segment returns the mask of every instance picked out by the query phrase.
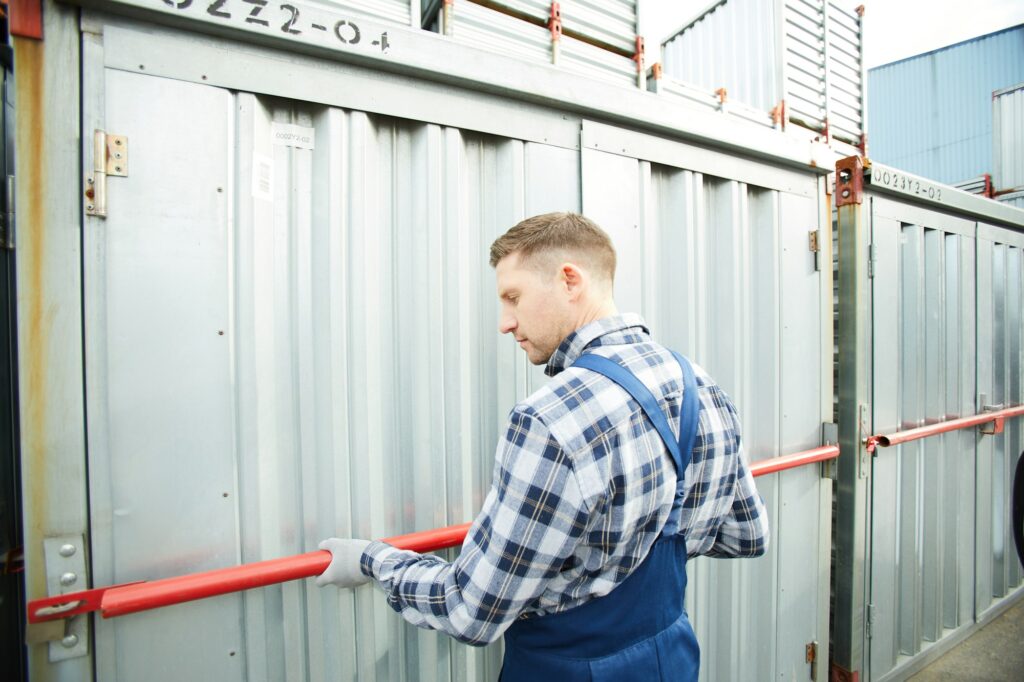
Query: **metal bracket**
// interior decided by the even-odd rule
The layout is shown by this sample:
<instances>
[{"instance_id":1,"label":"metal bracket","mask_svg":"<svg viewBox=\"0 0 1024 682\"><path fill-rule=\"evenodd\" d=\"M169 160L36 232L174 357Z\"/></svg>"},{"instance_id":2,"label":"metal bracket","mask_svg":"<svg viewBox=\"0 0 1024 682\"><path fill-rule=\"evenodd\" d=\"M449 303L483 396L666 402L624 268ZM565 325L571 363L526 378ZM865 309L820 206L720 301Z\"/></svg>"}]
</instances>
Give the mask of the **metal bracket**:
<instances>
[{"instance_id":1,"label":"metal bracket","mask_svg":"<svg viewBox=\"0 0 1024 682\"><path fill-rule=\"evenodd\" d=\"M0 217L0 248L8 250L14 250L15 246L15 240L14 236L15 228L15 175L7 175L3 186L5 211Z\"/></svg>"},{"instance_id":2,"label":"metal bracket","mask_svg":"<svg viewBox=\"0 0 1024 682\"><path fill-rule=\"evenodd\" d=\"M979 425L980 432L985 435L997 435L1003 433L1005 425L1005 420L1002 416L990 422ZM1005 404L998 404L994 405L988 404L984 404L987 398L987 394L979 394L979 403L981 403L981 412L993 412L1001 410L1005 408Z\"/></svg>"},{"instance_id":3,"label":"metal bracket","mask_svg":"<svg viewBox=\"0 0 1024 682\"><path fill-rule=\"evenodd\" d=\"M821 446L833 445L837 445L839 441L838 434L838 424L829 422L822 423L821 442ZM838 460L834 458L821 462L821 477L833 480L837 480L838 474L837 468Z\"/></svg>"},{"instance_id":4,"label":"metal bracket","mask_svg":"<svg viewBox=\"0 0 1024 682\"><path fill-rule=\"evenodd\" d=\"M820 271L820 230L812 230L808 232L808 248L814 255L814 263L815 271Z\"/></svg>"},{"instance_id":5,"label":"metal bracket","mask_svg":"<svg viewBox=\"0 0 1024 682\"><path fill-rule=\"evenodd\" d=\"M48 596L55 596L84 589L88 581L84 539L82 534L43 539ZM29 640L34 643L49 641L49 662L56 662L88 655L89 623L87 615L78 615L70 618L39 625L30 625ZM70 611L73 606L64 608Z\"/></svg>"},{"instance_id":6,"label":"metal bracket","mask_svg":"<svg viewBox=\"0 0 1024 682\"><path fill-rule=\"evenodd\" d=\"M107 214L107 176L128 177L128 137L120 135L109 135L101 130L95 130L93 144L93 170L85 179L85 206L86 214L105 218Z\"/></svg>"},{"instance_id":7,"label":"metal bracket","mask_svg":"<svg viewBox=\"0 0 1024 682\"><path fill-rule=\"evenodd\" d=\"M818 643L817 641L812 641L805 646L805 662L810 665L810 676L812 681L817 679L817 665L816 667Z\"/></svg>"},{"instance_id":8,"label":"metal bracket","mask_svg":"<svg viewBox=\"0 0 1024 682\"><path fill-rule=\"evenodd\" d=\"M836 207L852 204L863 204L863 196L864 167L860 156L852 156L839 160L836 165Z\"/></svg>"},{"instance_id":9,"label":"metal bracket","mask_svg":"<svg viewBox=\"0 0 1024 682\"><path fill-rule=\"evenodd\" d=\"M868 477L871 455L867 447L868 441L870 434L867 426L868 410L868 405L860 404L858 411L858 420L861 445L859 449L858 478L864 479Z\"/></svg>"}]
</instances>

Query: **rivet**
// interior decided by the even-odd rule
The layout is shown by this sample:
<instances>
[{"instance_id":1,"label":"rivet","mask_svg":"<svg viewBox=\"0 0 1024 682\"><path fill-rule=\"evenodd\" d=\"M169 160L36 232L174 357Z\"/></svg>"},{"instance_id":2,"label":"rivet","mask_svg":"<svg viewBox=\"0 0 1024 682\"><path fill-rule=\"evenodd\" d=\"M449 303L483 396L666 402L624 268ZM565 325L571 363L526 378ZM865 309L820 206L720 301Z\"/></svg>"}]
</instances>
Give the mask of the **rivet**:
<instances>
[{"instance_id":1,"label":"rivet","mask_svg":"<svg viewBox=\"0 0 1024 682\"><path fill-rule=\"evenodd\" d=\"M92 204L88 204L87 206L87 210L91 211L94 210L94 206Z\"/></svg>"},{"instance_id":2,"label":"rivet","mask_svg":"<svg viewBox=\"0 0 1024 682\"><path fill-rule=\"evenodd\" d=\"M117 172L121 172L121 167L119 166L115 166L115 171Z\"/></svg>"},{"instance_id":3,"label":"rivet","mask_svg":"<svg viewBox=\"0 0 1024 682\"><path fill-rule=\"evenodd\" d=\"M120 139L116 139L114 144L120 146L122 143Z\"/></svg>"},{"instance_id":4,"label":"rivet","mask_svg":"<svg viewBox=\"0 0 1024 682\"><path fill-rule=\"evenodd\" d=\"M77 548L72 544L68 543L63 545L59 548L59 554L64 557L69 557L75 554Z\"/></svg>"},{"instance_id":5,"label":"rivet","mask_svg":"<svg viewBox=\"0 0 1024 682\"><path fill-rule=\"evenodd\" d=\"M94 179L91 177L87 179L87 183L91 185L94 184Z\"/></svg>"},{"instance_id":6,"label":"rivet","mask_svg":"<svg viewBox=\"0 0 1024 682\"><path fill-rule=\"evenodd\" d=\"M72 648L76 646L79 640L77 634L67 634L61 641L62 646L66 648Z\"/></svg>"},{"instance_id":7,"label":"rivet","mask_svg":"<svg viewBox=\"0 0 1024 682\"><path fill-rule=\"evenodd\" d=\"M60 580L61 585L65 586L69 586L73 584L77 581L78 577L74 572L68 572L61 575Z\"/></svg>"},{"instance_id":8,"label":"rivet","mask_svg":"<svg viewBox=\"0 0 1024 682\"><path fill-rule=\"evenodd\" d=\"M842 194L843 198L849 198L850 196L850 190L843 190Z\"/></svg>"}]
</instances>

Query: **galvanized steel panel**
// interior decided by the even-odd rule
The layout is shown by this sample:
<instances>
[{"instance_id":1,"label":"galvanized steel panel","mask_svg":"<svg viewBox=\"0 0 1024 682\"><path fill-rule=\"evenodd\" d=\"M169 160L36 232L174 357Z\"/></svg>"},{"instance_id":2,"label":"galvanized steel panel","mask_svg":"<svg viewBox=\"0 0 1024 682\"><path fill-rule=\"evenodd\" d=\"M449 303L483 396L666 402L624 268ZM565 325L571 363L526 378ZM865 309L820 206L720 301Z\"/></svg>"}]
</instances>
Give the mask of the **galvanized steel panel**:
<instances>
[{"instance_id":1,"label":"galvanized steel panel","mask_svg":"<svg viewBox=\"0 0 1024 682\"><path fill-rule=\"evenodd\" d=\"M979 303L978 347L979 351L978 386L980 410L987 405L1012 405L1024 403L1022 384L1024 376L1024 321L1021 314L1022 296L1024 289L1024 245L1019 234L988 228L980 239L978 253ZM1016 589L1022 583L1022 570L1016 556L1010 519L1012 477L1024 442L1024 428L1019 419L1007 421L1003 433L984 437L985 449L979 448L979 466L984 461L984 467L979 467L977 613L982 614Z\"/></svg>"},{"instance_id":2,"label":"galvanized steel panel","mask_svg":"<svg viewBox=\"0 0 1024 682\"><path fill-rule=\"evenodd\" d=\"M635 51L635 40L637 33L637 0L563 0L559 2L563 29L580 35L586 38L631 54ZM506 8L514 12L531 18L546 25L550 19L552 3L548 0L498 0L486 3L496 8ZM461 3L456 11L461 11Z\"/></svg>"},{"instance_id":3,"label":"galvanized steel panel","mask_svg":"<svg viewBox=\"0 0 1024 682\"><path fill-rule=\"evenodd\" d=\"M584 211L609 230L620 251L620 276L615 286L619 308L640 308L659 339L689 355L709 371L735 400L744 426L745 449L751 461L817 446L825 410L830 410L830 378L821 375L822 335L819 303L825 281L807 247L807 227L817 225L816 180L806 175L810 197L774 190L687 168L684 160L675 165L653 163L599 149L622 149L621 139L586 127L582 166ZM815 466L757 479L771 516L772 545L766 558L720 562L701 558L690 564L687 606L702 648L702 679L799 678L809 674L805 645L816 640L826 661L829 536L832 488ZM747 655L736 657L734 643L740 640Z\"/></svg>"},{"instance_id":4,"label":"galvanized steel panel","mask_svg":"<svg viewBox=\"0 0 1024 682\"><path fill-rule=\"evenodd\" d=\"M755 0L731 0L717 4L663 44L662 61L666 78L697 87L711 93L720 88L727 88L728 98L767 112L779 102L780 95L777 36L773 28L777 23L774 3Z\"/></svg>"},{"instance_id":5,"label":"galvanized steel panel","mask_svg":"<svg viewBox=\"0 0 1024 682\"><path fill-rule=\"evenodd\" d=\"M871 69L868 73L870 150L872 159L939 182L954 183L993 171L992 92L1024 81L1024 26L1017 26L914 57ZM916 112L911 121L907 115L909 108Z\"/></svg>"},{"instance_id":6,"label":"galvanized steel panel","mask_svg":"<svg viewBox=\"0 0 1024 682\"><path fill-rule=\"evenodd\" d=\"M552 64L552 45L550 31L546 28L474 3L459 3L452 15L451 38L463 43L517 57L527 61ZM628 86L636 86L636 65L631 59L573 38L562 35L557 62L559 68L607 82Z\"/></svg>"},{"instance_id":7,"label":"galvanized steel panel","mask_svg":"<svg viewBox=\"0 0 1024 682\"><path fill-rule=\"evenodd\" d=\"M1019 310L1023 289L1021 247L989 241L1018 233L989 227L983 240L974 221L873 196L869 205L873 249L872 348L872 433L889 433L975 413L987 405L1024 403L1020 392L1023 325ZM870 587L866 611L871 624L867 665L872 679L902 675L933 645L972 625L980 614L1022 582L1017 562L1008 560L1008 496L1012 469L1022 441L1020 424L1008 422L1004 435L983 437L976 429L958 431L877 451L872 464L871 553Z\"/></svg>"},{"instance_id":8,"label":"galvanized steel panel","mask_svg":"<svg viewBox=\"0 0 1024 682\"><path fill-rule=\"evenodd\" d=\"M772 110L781 100L785 100L788 120L813 130L825 132L826 126L835 138L853 144L859 144L863 126L863 107L861 25L859 17L825 0L788 0L781 4L762 0L729 0L715 4L664 44L662 56L666 77L711 92L725 86L730 98L764 112Z\"/></svg>"},{"instance_id":9,"label":"galvanized steel panel","mask_svg":"<svg viewBox=\"0 0 1024 682\"><path fill-rule=\"evenodd\" d=\"M529 213L580 208L578 152L309 104L302 104L118 71L106 71L108 123L132 140L131 174L111 185L109 218L87 226L86 302L95 583L153 578L309 551L327 535L379 537L471 520L491 479L494 445L508 408L544 379L510 344L499 339L487 249L492 239ZM313 589L310 583L292 583L109 621L98 621L98 671L106 679L339 679L494 679L501 648L472 649L407 625L369 588L347 591ZM285 123L311 129L316 147L306 150L272 143L272 126ZM197 140L210 159L194 169L182 139Z\"/></svg>"},{"instance_id":10,"label":"galvanized steel panel","mask_svg":"<svg viewBox=\"0 0 1024 682\"><path fill-rule=\"evenodd\" d=\"M993 163L992 170L992 180L995 192L1024 189L1024 82L1009 88L993 93L992 104Z\"/></svg>"}]
</instances>

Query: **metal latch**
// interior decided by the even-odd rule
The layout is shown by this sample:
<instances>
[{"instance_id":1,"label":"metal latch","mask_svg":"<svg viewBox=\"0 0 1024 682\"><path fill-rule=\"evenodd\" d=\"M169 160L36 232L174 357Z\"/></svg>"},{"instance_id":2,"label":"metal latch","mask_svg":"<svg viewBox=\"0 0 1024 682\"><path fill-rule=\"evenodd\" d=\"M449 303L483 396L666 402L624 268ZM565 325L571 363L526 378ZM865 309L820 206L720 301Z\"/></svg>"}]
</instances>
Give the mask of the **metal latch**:
<instances>
[{"instance_id":1,"label":"metal latch","mask_svg":"<svg viewBox=\"0 0 1024 682\"><path fill-rule=\"evenodd\" d=\"M70 592L76 592L86 588L87 580L84 538L80 534L44 539L44 558L48 595L53 597ZM49 662L56 662L88 655L89 623L87 614L79 614L64 619L29 625L26 639L29 644L49 642ZM50 607L55 610L51 615L73 610L78 604L72 604Z\"/></svg>"},{"instance_id":2,"label":"metal latch","mask_svg":"<svg viewBox=\"0 0 1024 682\"><path fill-rule=\"evenodd\" d=\"M107 214L107 176L128 177L128 140L126 136L108 134L100 130L95 130L93 144L93 171L86 176L85 201L86 214L105 218Z\"/></svg>"}]
</instances>

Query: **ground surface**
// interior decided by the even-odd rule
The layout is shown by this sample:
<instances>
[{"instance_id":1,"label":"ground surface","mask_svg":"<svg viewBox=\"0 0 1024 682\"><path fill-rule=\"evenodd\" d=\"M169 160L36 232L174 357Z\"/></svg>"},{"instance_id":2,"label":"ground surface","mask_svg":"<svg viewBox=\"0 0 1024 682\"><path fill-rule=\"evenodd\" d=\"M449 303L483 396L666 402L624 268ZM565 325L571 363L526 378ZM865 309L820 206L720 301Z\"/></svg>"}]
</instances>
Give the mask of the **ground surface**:
<instances>
[{"instance_id":1,"label":"ground surface","mask_svg":"<svg viewBox=\"0 0 1024 682\"><path fill-rule=\"evenodd\" d=\"M1024 681L1024 600L1021 600L1006 612L909 679L913 682L983 682Z\"/></svg>"}]
</instances>

